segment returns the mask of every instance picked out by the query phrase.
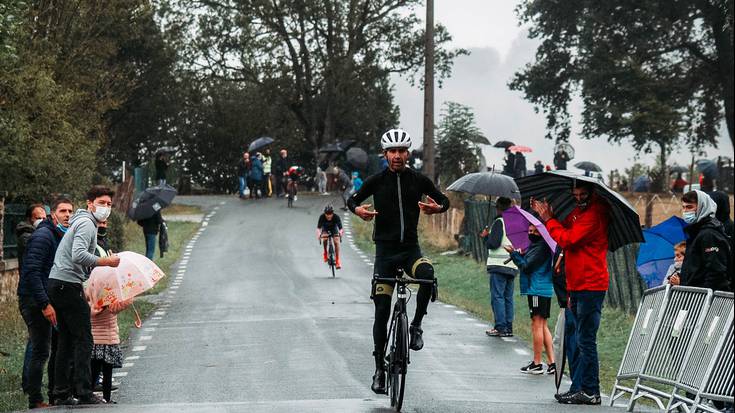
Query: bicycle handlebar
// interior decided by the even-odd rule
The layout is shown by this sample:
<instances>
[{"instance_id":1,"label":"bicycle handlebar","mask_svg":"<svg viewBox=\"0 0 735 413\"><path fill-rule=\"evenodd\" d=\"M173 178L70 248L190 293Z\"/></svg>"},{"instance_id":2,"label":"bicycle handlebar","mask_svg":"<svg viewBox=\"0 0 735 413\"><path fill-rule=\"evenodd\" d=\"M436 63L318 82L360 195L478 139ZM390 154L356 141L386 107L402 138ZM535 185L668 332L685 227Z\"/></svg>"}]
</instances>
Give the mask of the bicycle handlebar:
<instances>
[{"instance_id":1,"label":"bicycle handlebar","mask_svg":"<svg viewBox=\"0 0 735 413\"><path fill-rule=\"evenodd\" d=\"M418 279L404 275L400 277L394 277L386 278L375 276L373 278L374 281L379 282L396 282L402 284L419 284L432 285L437 281L434 279L427 280L425 279Z\"/></svg>"}]
</instances>

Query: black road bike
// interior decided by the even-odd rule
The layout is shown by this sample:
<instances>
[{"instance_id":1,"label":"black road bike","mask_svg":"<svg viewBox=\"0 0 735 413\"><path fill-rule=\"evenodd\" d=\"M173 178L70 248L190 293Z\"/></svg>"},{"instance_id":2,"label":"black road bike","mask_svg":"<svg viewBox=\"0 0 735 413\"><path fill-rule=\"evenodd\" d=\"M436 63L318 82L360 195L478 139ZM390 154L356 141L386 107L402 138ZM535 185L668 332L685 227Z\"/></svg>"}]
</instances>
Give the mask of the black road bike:
<instances>
[{"instance_id":1,"label":"black road bike","mask_svg":"<svg viewBox=\"0 0 735 413\"><path fill-rule=\"evenodd\" d=\"M431 302L435 301L437 294L437 283L436 279L429 280L417 279L405 275L403 269L399 269L396 278L386 278L374 275L372 283L372 298L375 293L375 288L378 283L394 283L397 294L397 299L394 305L388 332L389 336L384 349L387 375L386 389L391 401L391 406L400 412L403 402L407 370L410 363L409 344L409 325L407 313L407 304L412 294L408 284L424 284L432 286Z\"/></svg>"},{"instance_id":2,"label":"black road bike","mask_svg":"<svg viewBox=\"0 0 735 413\"><path fill-rule=\"evenodd\" d=\"M334 235L326 232L322 234L322 239L326 238L327 242L327 263L331 270L332 277L335 278L336 259L335 252L334 243L333 239Z\"/></svg>"}]
</instances>

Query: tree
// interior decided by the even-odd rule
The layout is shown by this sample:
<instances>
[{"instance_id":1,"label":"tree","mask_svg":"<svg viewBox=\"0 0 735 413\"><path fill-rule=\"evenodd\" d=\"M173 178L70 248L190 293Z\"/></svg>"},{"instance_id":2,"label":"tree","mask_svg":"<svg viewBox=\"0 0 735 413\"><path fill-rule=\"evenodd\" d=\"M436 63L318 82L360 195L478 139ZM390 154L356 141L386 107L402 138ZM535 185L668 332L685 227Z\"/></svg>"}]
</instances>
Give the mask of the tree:
<instances>
[{"instance_id":1,"label":"tree","mask_svg":"<svg viewBox=\"0 0 735 413\"><path fill-rule=\"evenodd\" d=\"M368 144L381 132L397 123L397 111L390 92L389 73L402 73L412 79L423 63L423 33L413 9L419 4L419 0L356 0L348 2L325 0L307 2L302 0L187 0L173 3L168 9L169 29L178 33L184 47L191 45L188 63L205 75L254 85L273 99L268 102L288 109L299 125L305 146L316 156L319 147L338 138L349 138ZM446 75L456 51L451 52L438 47L437 59L440 72ZM437 44L444 45L451 39L441 26L437 28Z\"/></svg>"},{"instance_id":2,"label":"tree","mask_svg":"<svg viewBox=\"0 0 735 413\"><path fill-rule=\"evenodd\" d=\"M445 102L441 122L439 126L437 144L438 153L437 168L441 182L449 183L469 173L478 172L481 153L480 144L491 144L475 124L475 117L470 107L454 102Z\"/></svg>"},{"instance_id":3,"label":"tree","mask_svg":"<svg viewBox=\"0 0 735 413\"><path fill-rule=\"evenodd\" d=\"M548 137L562 141L569 140L570 118L568 107L575 93L579 93L585 106L582 115L583 135L587 139L605 136L610 141L630 140L635 149L648 152L656 145L660 151L659 165L664 167L669 152L683 141L695 149L707 144L716 146L719 124L724 116L731 142L733 138L733 91L732 0L714 0L678 1L658 0L607 2L580 0L557 2L526 0L518 9L521 21L532 26L528 36L542 40L535 61L516 74L509 87L523 92L528 100L544 110L547 116Z\"/></svg>"}]
</instances>

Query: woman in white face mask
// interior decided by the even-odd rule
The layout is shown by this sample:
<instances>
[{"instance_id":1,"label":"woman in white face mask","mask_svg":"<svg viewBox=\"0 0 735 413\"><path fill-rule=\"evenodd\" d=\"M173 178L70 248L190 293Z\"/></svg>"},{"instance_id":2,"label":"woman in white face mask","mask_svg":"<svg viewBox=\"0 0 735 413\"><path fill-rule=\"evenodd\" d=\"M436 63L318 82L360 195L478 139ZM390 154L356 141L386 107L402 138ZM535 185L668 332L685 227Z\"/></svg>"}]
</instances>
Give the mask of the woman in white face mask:
<instances>
[{"instance_id":1,"label":"woman in white face mask","mask_svg":"<svg viewBox=\"0 0 735 413\"><path fill-rule=\"evenodd\" d=\"M724 291L732 291L731 276L733 269L733 262L730 240L725 234L724 227L715 217L717 207L712 198L702 191L696 190L686 193L682 198L682 212L683 218L689 225L684 229L687 236L687 247L680 273L680 285L707 288Z\"/></svg>"}]
</instances>

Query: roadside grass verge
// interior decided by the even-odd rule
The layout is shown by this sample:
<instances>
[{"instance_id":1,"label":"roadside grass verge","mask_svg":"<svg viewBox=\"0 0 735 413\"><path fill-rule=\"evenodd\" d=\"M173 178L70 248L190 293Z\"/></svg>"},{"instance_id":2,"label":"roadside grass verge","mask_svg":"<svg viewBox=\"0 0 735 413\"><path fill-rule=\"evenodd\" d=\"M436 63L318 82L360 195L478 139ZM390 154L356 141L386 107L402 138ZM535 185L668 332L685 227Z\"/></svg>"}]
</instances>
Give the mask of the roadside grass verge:
<instances>
[{"instance_id":1,"label":"roadside grass verge","mask_svg":"<svg viewBox=\"0 0 735 413\"><path fill-rule=\"evenodd\" d=\"M21 374L27 334L27 330L19 312L16 297L14 296L0 306L0 412L23 410L27 408L27 397L21 391ZM144 295L157 294L168 287L173 270L173 265L180 257L188 241L199 227L199 223L183 222L168 222L170 248L163 258L157 253L154 261L167 274L155 287ZM135 222L130 221L125 224L124 233L126 250L145 254L145 245L142 230ZM117 315L121 342L125 345L134 326L135 317L133 308L130 307ZM173 213L182 215L201 214L201 209L196 207L173 205L167 208L167 216ZM155 304L142 299L135 299L135 306L141 318L145 319L155 308ZM47 380L44 372L44 395Z\"/></svg>"},{"instance_id":2,"label":"roadside grass verge","mask_svg":"<svg viewBox=\"0 0 735 413\"><path fill-rule=\"evenodd\" d=\"M431 242L432 233L420 232L422 251L431 259L434 264L439 287L439 299L444 302L456 305L486 321L490 329L493 318L489 300L489 282L484 263L479 263L470 257L455 255L440 255L443 251L433 246ZM607 394L611 389L624 352L630 330L633 324L634 316L616 309L605 307L597 337L600 366L600 375L601 391ZM531 348L531 334L527 300L519 294L520 289L516 280L514 299L514 320L513 324L514 334L526 342ZM351 220L355 243L366 253L374 253L375 249L371 238L373 224L363 221L356 216ZM554 296L549 324L549 328L553 333L559 310ZM485 334L479 328L477 334Z\"/></svg>"}]
</instances>

